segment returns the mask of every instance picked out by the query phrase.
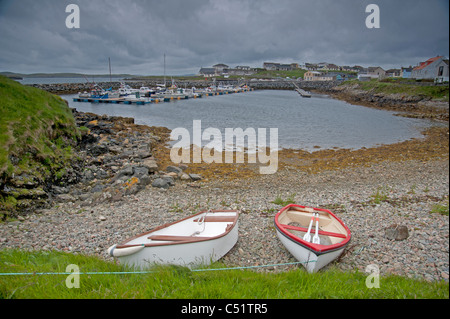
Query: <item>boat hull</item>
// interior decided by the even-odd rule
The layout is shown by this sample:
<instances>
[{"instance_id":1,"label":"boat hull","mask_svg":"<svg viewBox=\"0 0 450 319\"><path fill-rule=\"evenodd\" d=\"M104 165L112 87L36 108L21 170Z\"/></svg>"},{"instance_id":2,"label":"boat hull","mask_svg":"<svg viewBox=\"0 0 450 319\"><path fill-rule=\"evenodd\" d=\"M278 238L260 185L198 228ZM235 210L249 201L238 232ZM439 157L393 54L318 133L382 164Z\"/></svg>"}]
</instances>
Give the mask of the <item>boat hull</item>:
<instances>
[{"instance_id":1,"label":"boat hull","mask_svg":"<svg viewBox=\"0 0 450 319\"><path fill-rule=\"evenodd\" d=\"M208 265L220 259L231 250L238 240L238 219L239 213L235 211L210 212L205 219L204 225L200 222L204 212L181 221L159 227L149 232L137 236L128 240L124 244L114 245L108 249L108 253L119 261L119 263L138 269L144 269L152 266L156 264L169 264L182 266L193 268L204 265Z\"/></svg>"},{"instance_id":2,"label":"boat hull","mask_svg":"<svg viewBox=\"0 0 450 319\"><path fill-rule=\"evenodd\" d=\"M279 239L287 250L302 264L309 273L313 273L318 271L340 256L344 250L345 247L327 253L319 254L302 246L297 242L294 241L286 236L281 232L277 229L277 235Z\"/></svg>"},{"instance_id":3,"label":"boat hull","mask_svg":"<svg viewBox=\"0 0 450 319\"><path fill-rule=\"evenodd\" d=\"M291 204L280 210L276 215L274 220L277 236L286 249L311 273L316 272L340 256L350 241L351 237L351 233L347 226L335 215L330 210L309 207ZM305 234L310 232L313 235L317 235L318 242L311 243L311 239L305 240ZM312 220L316 221L315 225Z\"/></svg>"},{"instance_id":4,"label":"boat hull","mask_svg":"<svg viewBox=\"0 0 450 319\"><path fill-rule=\"evenodd\" d=\"M162 246L149 247L145 247L138 252L127 256L118 257L119 263L141 269L150 267L156 264L169 264L183 266L191 268L197 267L203 265L209 265L223 257L236 243L238 239L237 226L236 228L226 236L217 239L201 242Z\"/></svg>"}]
</instances>

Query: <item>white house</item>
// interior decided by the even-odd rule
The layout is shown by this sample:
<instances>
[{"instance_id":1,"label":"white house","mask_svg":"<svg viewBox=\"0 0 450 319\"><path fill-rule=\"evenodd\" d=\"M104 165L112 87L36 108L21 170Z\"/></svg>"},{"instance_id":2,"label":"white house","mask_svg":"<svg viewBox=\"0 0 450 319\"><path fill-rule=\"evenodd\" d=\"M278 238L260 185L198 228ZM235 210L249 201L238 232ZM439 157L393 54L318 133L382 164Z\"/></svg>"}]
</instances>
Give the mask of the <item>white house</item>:
<instances>
[{"instance_id":1,"label":"white house","mask_svg":"<svg viewBox=\"0 0 450 319\"><path fill-rule=\"evenodd\" d=\"M418 66L414 67L411 73L411 78L420 79L432 79L438 82L448 82L449 78L449 64L448 59L446 59L442 56L435 56L437 57L431 58L424 62L421 62Z\"/></svg>"}]
</instances>

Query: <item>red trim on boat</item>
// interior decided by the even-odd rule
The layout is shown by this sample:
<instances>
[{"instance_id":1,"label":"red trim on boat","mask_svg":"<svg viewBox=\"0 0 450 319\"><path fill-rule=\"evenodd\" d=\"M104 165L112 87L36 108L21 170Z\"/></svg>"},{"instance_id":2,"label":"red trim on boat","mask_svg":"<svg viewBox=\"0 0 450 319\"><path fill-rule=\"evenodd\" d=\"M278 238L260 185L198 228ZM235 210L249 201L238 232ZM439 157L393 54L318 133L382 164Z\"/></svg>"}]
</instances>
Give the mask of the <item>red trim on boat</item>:
<instances>
[{"instance_id":1,"label":"red trim on boat","mask_svg":"<svg viewBox=\"0 0 450 319\"><path fill-rule=\"evenodd\" d=\"M332 237L344 238L348 237L346 235L332 232L330 232L319 230L319 235L331 236ZM280 226L286 229L293 230L301 231L303 232L307 232L308 229L303 227L292 226L290 225L280 224ZM315 229L311 229L311 234L315 234Z\"/></svg>"},{"instance_id":2,"label":"red trim on boat","mask_svg":"<svg viewBox=\"0 0 450 319\"><path fill-rule=\"evenodd\" d=\"M275 216L274 220L275 222L276 228L286 236L294 241L311 250L318 253L323 253L331 250L335 250L344 246L350 241L351 237L351 233L349 229L335 214L330 211L326 209L314 208L315 211L319 211L324 212L329 214L333 217L344 227L347 232L347 236L343 235L345 239L341 242L336 244L330 245L324 245L316 244L308 242L297 236L287 231L287 229L295 226L286 225L279 223L278 219L281 214L292 207L296 207L304 209L310 207L294 204L290 204L281 209ZM322 230L318 232L321 234ZM339 235L334 237L340 237Z\"/></svg>"}]
</instances>

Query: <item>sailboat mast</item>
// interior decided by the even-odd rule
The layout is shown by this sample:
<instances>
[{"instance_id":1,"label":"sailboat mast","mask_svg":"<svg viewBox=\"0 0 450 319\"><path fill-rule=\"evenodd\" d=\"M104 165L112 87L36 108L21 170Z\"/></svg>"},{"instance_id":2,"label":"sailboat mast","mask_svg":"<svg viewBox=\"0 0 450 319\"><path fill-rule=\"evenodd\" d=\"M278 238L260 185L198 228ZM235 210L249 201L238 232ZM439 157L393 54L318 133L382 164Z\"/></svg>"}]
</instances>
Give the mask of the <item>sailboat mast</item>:
<instances>
[{"instance_id":1,"label":"sailboat mast","mask_svg":"<svg viewBox=\"0 0 450 319\"><path fill-rule=\"evenodd\" d=\"M166 87L166 55L164 52L164 87Z\"/></svg>"},{"instance_id":2,"label":"sailboat mast","mask_svg":"<svg viewBox=\"0 0 450 319\"><path fill-rule=\"evenodd\" d=\"M110 79L110 84L112 82L111 67L111 63L110 56L108 59L109 63L109 67Z\"/></svg>"}]
</instances>

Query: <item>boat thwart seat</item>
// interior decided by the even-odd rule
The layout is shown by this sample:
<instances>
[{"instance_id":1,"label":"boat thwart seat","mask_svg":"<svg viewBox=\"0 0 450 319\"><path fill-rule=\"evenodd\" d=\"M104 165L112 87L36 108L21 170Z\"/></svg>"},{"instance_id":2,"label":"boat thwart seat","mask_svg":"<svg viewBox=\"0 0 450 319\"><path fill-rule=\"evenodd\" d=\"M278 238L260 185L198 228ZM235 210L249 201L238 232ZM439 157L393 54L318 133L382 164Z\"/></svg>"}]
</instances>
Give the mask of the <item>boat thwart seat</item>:
<instances>
[{"instance_id":1,"label":"boat thwart seat","mask_svg":"<svg viewBox=\"0 0 450 319\"><path fill-rule=\"evenodd\" d=\"M153 241L198 241L210 239L212 237L205 237L207 236L199 237L187 236L167 235L152 235L147 238L150 239Z\"/></svg>"},{"instance_id":2,"label":"boat thwart seat","mask_svg":"<svg viewBox=\"0 0 450 319\"><path fill-rule=\"evenodd\" d=\"M233 222L237 219L237 215L235 216L207 216L203 218L194 219L193 221L196 222L202 221L204 220L206 222Z\"/></svg>"}]
</instances>

